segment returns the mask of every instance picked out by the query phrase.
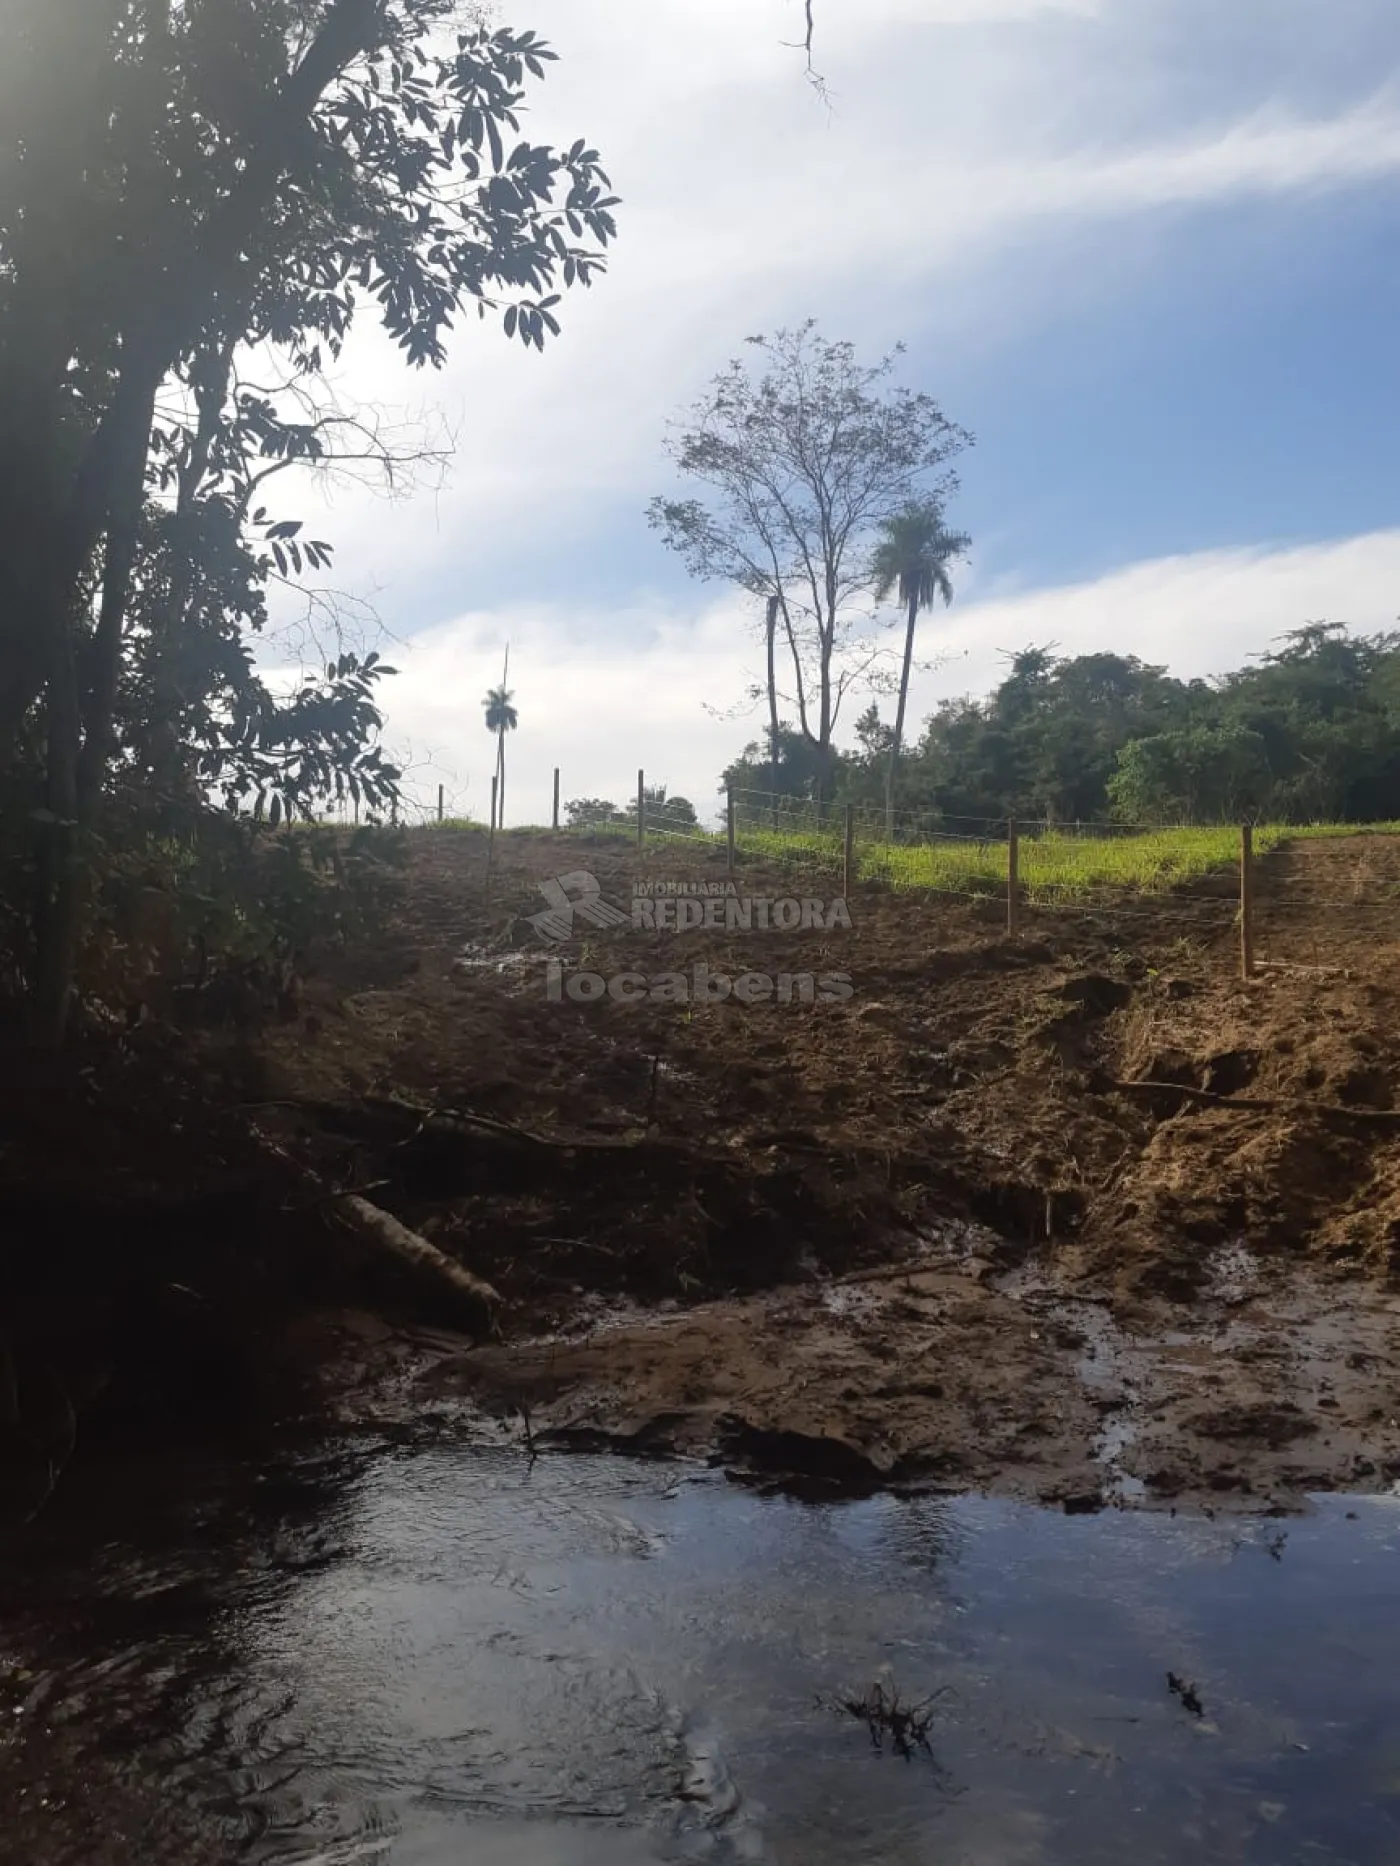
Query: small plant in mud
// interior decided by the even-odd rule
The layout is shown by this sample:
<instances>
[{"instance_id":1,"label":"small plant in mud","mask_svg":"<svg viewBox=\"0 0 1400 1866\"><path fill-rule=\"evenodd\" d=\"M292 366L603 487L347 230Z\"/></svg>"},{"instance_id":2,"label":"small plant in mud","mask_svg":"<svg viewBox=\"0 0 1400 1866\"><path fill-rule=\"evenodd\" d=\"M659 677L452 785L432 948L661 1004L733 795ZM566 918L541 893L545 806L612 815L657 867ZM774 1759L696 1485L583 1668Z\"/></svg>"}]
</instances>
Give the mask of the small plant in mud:
<instances>
[{"instance_id":1,"label":"small plant in mud","mask_svg":"<svg viewBox=\"0 0 1400 1866\"><path fill-rule=\"evenodd\" d=\"M887 1741L893 1754L909 1760L920 1750L931 1757L933 1753L928 1735L937 1702L947 1693L940 1690L917 1702L905 1702L887 1672L874 1680L860 1697L853 1694L837 1697L833 1708L864 1723L868 1729L874 1749L883 1753Z\"/></svg>"},{"instance_id":2,"label":"small plant in mud","mask_svg":"<svg viewBox=\"0 0 1400 1866\"><path fill-rule=\"evenodd\" d=\"M1127 948L1118 947L1109 954L1105 970L1115 977L1128 979L1133 982L1153 981L1160 975L1158 970L1142 959L1140 955Z\"/></svg>"}]
</instances>

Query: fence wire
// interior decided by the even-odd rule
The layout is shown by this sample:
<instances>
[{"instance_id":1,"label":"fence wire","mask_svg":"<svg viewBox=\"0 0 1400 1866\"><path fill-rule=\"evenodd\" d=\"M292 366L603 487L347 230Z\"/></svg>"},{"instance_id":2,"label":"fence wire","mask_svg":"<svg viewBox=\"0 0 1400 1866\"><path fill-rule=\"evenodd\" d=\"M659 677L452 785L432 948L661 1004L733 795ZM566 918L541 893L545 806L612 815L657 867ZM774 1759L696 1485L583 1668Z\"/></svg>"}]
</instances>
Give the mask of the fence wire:
<instances>
[{"instance_id":1,"label":"fence wire","mask_svg":"<svg viewBox=\"0 0 1400 1866\"><path fill-rule=\"evenodd\" d=\"M1239 851L1239 829L1138 823L1089 825L943 815L925 810L896 810L891 817L882 807L826 805L744 789L733 796L736 847L746 856L767 856L832 866L843 863L849 828L852 878L986 902L1007 899L1013 835L1017 846L1017 898L1028 906L1092 912L1115 910L1136 900L1156 910L1170 892L1196 917L1228 924L1234 912L1227 877Z\"/></svg>"},{"instance_id":2,"label":"fence wire","mask_svg":"<svg viewBox=\"0 0 1400 1866\"><path fill-rule=\"evenodd\" d=\"M698 822L690 804L646 796L640 832L635 788L626 805L575 810L561 827L584 836L632 842L652 861L688 852L713 860L732 836L737 863L772 862L858 885L865 882L968 903L1016 928L1059 915L1144 929L1158 925L1209 940L1242 933L1241 831L1238 825L984 817L902 807L889 814L880 803L837 804L740 787L727 795L719 824ZM1255 826L1250 925L1264 953L1281 957L1306 934L1307 916L1355 914L1366 939L1385 940L1385 920L1400 910L1400 824L1368 826Z\"/></svg>"}]
</instances>

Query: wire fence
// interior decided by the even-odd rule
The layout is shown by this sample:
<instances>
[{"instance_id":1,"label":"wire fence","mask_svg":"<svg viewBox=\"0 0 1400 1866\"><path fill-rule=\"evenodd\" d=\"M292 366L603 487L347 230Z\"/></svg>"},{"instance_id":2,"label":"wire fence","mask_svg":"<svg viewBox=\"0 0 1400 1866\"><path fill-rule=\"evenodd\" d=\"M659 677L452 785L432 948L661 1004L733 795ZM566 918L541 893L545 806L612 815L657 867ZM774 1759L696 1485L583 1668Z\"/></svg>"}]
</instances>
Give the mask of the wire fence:
<instances>
[{"instance_id":1,"label":"wire fence","mask_svg":"<svg viewBox=\"0 0 1400 1866\"><path fill-rule=\"evenodd\" d=\"M974 903L1014 933L1039 916L1066 915L1144 930L1162 928L1178 937L1237 940L1243 975L1274 965L1302 964L1318 970L1353 938L1371 948L1400 941L1400 825L1218 825L957 818L919 811L827 805L741 789L729 799L731 862L757 857L787 861L840 875L847 892L868 881Z\"/></svg>"},{"instance_id":2,"label":"wire fence","mask_svg":"<svg viewBox=\"0 0 1400 1866\"><path fill-rule=\"evenodd\" d=\"M743 787L727 792L721 827L700 823L691 805L647 784L642 770L626 807L590 800L561 805L560 772L554 771L553 828L569 833L633 844L647 857L683 849L726 861L731 875L742 864L778 861L830 879L847 895L866 883L970 904L1014 935L1036 920L1059 916L1191 938L1237 941L1244 975L1269 965L1300 963L1318 969L1353 937L1369 946L1400 941L1400 823L1365 825L1221 825L955 816L931 810L825 803ZM456 815L441 785L435 804L401 813L403 822L451 823Z\"/></svg>"},{"instance_id":3,"label":"wire fence","mask_svg":"<svg viewBox=\"0 0 1400 1866\"><path fill-rule=\"evenodd\" d=\"M1013 860L1021 900L1041 904L1086 904L1097 894L1160 896L1165 891L1206 881L1205 898L1216 898L1220 873L1229 867L1239 847L1239 828L1152 824L1074 824L994 818L944 817L928 811L887 811L871 806L828 806L741 790L732 799L735 845L746 852L845 868L849 842L851 882L866 879L983 899L1006 898Z\"/></svg>"}]
</instances>

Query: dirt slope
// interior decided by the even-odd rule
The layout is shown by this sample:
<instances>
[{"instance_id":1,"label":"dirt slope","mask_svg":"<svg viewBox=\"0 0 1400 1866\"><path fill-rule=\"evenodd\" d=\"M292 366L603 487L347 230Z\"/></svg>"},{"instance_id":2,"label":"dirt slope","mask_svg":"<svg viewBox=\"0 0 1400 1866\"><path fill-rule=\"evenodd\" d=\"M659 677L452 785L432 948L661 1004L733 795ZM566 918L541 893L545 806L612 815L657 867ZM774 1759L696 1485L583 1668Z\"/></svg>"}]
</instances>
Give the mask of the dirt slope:
<instances>
[{"instance_id":1,"label":"dirt slope","mask_svg":"<svg viewBox=\"0 0 1400 1866\"><path fill-rule=\"evenodd\" d=\"M1270 858L1261 877L1261 951L1266 959L1335 970L1269 969L1240 982L1230 899L1126 906L1120 914L1030 915L1019 940L1004 937L998 908L861 888L847 928L662 931L582 926L555 948L529 922L547 906L539 883L585 867L624 910L637 880L726 883L723 854L526 834L498 839L489 893L483 837L448 830L416 834L404 906L375 951L353 953L260 1048L268 1131L345 1182L383 1181L374 1196L503 1290L506 1341L438 1366L416 1396L466 1385L504 1413L525 1404L535 1433L614 1434L654 1449L717 1447L738 1466L802 1471L816 1482L971 1481L1082 1502L1227 1494L1266 1503L1327 1483L1381 1484L1400 1464L1392 1280L1400 1261L1400 952L1381 906L1344 906L1348 886L1371 904L1400 880L1400 849L1378 837L1307 846ZM551 1002L544 969L551 955L595 973L848 976L851 994L810 1003ZM742 866L742 895L831 900L833 877ZM478 1118L424 1129L407 1103Z\"/></svg>"}]
</instances>

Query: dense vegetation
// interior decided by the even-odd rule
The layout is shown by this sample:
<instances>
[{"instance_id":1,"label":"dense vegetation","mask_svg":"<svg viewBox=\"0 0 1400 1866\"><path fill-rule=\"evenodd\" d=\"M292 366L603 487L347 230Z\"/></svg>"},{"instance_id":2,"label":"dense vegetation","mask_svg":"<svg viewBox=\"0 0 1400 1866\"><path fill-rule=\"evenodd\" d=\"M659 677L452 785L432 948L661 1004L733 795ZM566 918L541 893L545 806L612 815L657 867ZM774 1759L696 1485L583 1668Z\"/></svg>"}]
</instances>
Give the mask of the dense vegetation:
<instances>
[{"instance_id":1,"label":"dense vegetation","mask_svg":"<svg viewBox=\"0 0 1400 1866\"><path fill-rule=\"evenodd\" d=\"M1039 647L1013 655L1007 676L988 698L945 701L898 766L896 800L899 810L986 823L1007 818L1065 824L1105 821L1219 823L1251 819L1276 823L1386 821L1400 817L1400 634L1355 635L1343 625L1318 622L1291 631L1276 650L1218 681L1182 681L1161 668L1109 652L1062 659ZM857 745L839 759L837 798L871 807L884 800L891 733L872 706L856 724ZM816 764L804 735L785 728L780 732L776 790L791 797L816 796ZM752 744L723 774L722 785L761 793L774 788L767 742Z\"/></svg>"},{"instance_id":2,"label":"dense vegetation","mask_svg":"<svg viewBox=\"0 0 1400 1866\"><path fill-rule=\"evenodd\" d=\"M345 410L325 375L366 316L395 339L408 366L436 365L462 312L495 313L507 335L542 346L563 288L591 281L614 230L606 178L583 140L560 151L519 139L518 108L552 55L532 33L493 29L457 0L18 0L6 9L0 104L0 799L0 934L35 1037L52 1046L63 1036L79 963L109 908L108 883L122 866L170 886L206 864L205 833L225 861L233 848L211 805L220 800L275 825L340 796L381 814L393 804L399 775L378 746L377 661L335 642L290 697L268 683L255 651L273 592L325 567L332 548L275 503L283 470L403 469L373 410Z\"/></svg>"}]
</instances>

